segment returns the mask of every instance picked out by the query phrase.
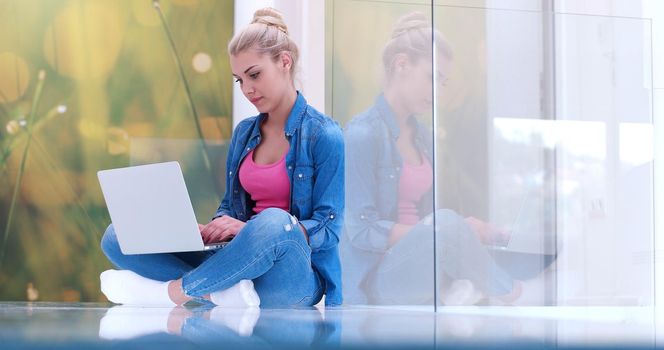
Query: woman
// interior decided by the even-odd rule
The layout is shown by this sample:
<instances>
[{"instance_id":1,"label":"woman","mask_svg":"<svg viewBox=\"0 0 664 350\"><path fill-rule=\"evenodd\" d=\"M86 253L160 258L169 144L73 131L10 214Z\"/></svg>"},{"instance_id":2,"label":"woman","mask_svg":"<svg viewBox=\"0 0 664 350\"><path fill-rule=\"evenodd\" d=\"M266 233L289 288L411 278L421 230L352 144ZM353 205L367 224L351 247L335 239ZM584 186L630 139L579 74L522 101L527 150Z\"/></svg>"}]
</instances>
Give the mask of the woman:
<instances>
[{"instance_id":1,"label":"woman","mask_svg":"<svg viewBox=\"0 0 664 350\"><path fill-rule=\"evenodd\" d=\"M510 303L520 294L520 285L495 263L482 244L501 239L504 233L475 218L463 218L449 210L433 210L433 142L431 132L414 117L429 112L433 103L432 34L436 49L436 81L442 90L452 56L450 47L439 32L432 30L430 22L423 14L415 12L402 16L396 24L390 41L386 44L382 55L385 77L383 91L369 109L351 120L346 127L347 215L341 250L344 272L345 301L355 303L390 304L429 304L434 302L434 272L438 274L440 302L448 304L473 304L486 295ZM434 263L434 242L438 261Z\"/></svg>"},{"instance_id":2,"label":"woman","mask_svg":"<svg viewBox=\"0 0 664 350\"><path fill-rule=\"evenodd\" d=\"M294 82L298 53L279 12L270 7L256 11L252 23L233 37L228 47L232 72L245 97L255 105L260 114L242 121L234 131L227 158L226 192L214 217L207 225L199 225L205 242L231 241L224 249L211 253L187 253L136 255L122 255L112 225L107 230L102 240L102 248L110 261L124 271L109 270L101 274L102 290L111 301L119 303L180 305L192 299L207 299L218 305L303 306L315 305L325 295L326 305L341 305L340 265L337 247L343 219L344 169L343 135L337 123L308 105L302 94L295 89Z\"/></svg>"}]
</instances>

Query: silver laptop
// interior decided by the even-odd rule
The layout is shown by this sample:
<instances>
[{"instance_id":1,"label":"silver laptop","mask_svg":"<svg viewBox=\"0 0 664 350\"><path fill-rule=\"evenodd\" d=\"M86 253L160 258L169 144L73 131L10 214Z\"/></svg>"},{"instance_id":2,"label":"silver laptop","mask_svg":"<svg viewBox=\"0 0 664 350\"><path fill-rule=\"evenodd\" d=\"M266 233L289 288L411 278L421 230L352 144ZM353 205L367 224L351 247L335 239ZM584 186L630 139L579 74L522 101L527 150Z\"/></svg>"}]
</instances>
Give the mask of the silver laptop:
<instances>
[{"instance_id":1,"label":"silver laptop","mask_svg":"<svg viewBox=\"0 0 664 350\"><path fill-rule=\"evenodd\" d=\"M136 254L199 251L224 247L227 242L205 245L202 239L194 212L179 163L174 161L98 171L98 177L121 250L125 254Z\"/></svg>"},{"instance_id":2,"label":"silver laptop","mask_svg":"<svg viewBox=\"0 0 664 350\"><path fill-rule=\"evenodd\" d=\"M501 250L506 250L517 253L544 255L556 255L555 235L550 230L546 230L541 224L532 220L535 214L532 212L539 209L535 203L536 191L528 190L524 195L519 205L518 211L511 226L508 240L504 242L500 242L494 245L489 245L490 248Z\"/></svg>"}]
</instances>

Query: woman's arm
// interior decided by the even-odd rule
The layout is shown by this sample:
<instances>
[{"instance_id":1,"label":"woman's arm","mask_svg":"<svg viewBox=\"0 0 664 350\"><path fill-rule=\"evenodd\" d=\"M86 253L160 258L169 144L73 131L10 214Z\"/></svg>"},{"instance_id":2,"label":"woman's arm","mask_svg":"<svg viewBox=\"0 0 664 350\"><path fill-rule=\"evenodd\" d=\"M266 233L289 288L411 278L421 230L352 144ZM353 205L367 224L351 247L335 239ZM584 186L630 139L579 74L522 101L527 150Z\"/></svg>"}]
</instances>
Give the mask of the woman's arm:
<instances>
[{"instance_id":1,"label":"woman's arm","mask_svg":"<svg viewBox=\"0 0 664 350\"><path fill-rule=\"evenodd\" d=\"M231 217L230 198L231 193L230 189L232 180L232 176L229 175L229 173L232 169L232 161L233 155L235 151L237 140L238 130L242 122L236 126L236 127L232 135L227 154L226 163L226 173L222 175L225 177L225 192L220 204L215 214L212 218L211 221L219 217L226 215Z\"/></svg>"},{"instance_id":2,"label":"woman's arm","mask_svg":"<svg viewBox=\"0 0 664 350\"><path fill-rule=\"evenodd\" d=\"M232 178L229 174L232 168L232 159L236 146L239 124L234 131L230 141L226 159L226 173L222 175L225 177L225 193L217 210L208 224L204 225L199 225L199 229L205 243L211 243L225 241L235 236L244 225L244 222L233 218L230 206L231 186Z\"/></svg>"},{"instance_id":3,"label":"woman's arm","mask_svg":"<svg viewBox=\"0 0 664 350\"><path fill-rule=\"evenodd\" d=\"M380 189L377 184L376 163L379 152L382 145L376 140L375 131L364 125L353 125L345 131L346 155L346 195L347 214L345 218L346 234L353 246L358 249L380 253L385 251L391 246L390 241L391 233L396 222L380 217L377 200Z\"/></svg>"},{"instance_id":4,"label":"woman's arm","mask_svg":"<svg viewBox=\"0 0 664 350\"><path fill-rule=\"evenodd\" d=\"M342 227L344 208L344 142L342 132L338 125L330 123L321 127L315 136L314 134L312 150L314 162L314 181L312 192L313 216L300 222L308 236L310 245L313 251L326 250L335 246L338 242Z\"/></svg>"},{"instance_id":5,"label":"woman's arm","mask_svg":"<svg viewBox=\"0 0 664 350\"><path fill-rule=\"evenodd\" d=\"M390 248L400 241L414 226L415 225L409 225L397 223L395 223L390 231L389 236L388 244Z\"/></svg>"}]
</instances>

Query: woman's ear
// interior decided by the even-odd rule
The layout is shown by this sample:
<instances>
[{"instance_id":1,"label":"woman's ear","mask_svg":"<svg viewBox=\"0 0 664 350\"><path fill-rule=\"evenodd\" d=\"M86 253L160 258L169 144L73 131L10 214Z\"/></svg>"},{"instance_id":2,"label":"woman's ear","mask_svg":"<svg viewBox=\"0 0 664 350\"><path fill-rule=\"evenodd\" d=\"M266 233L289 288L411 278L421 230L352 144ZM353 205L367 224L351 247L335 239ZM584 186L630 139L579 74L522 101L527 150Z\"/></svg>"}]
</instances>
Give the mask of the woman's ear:
<instances>
[{"instance_id":1,"label":"woman's ear","mask_svg":"<svg viewBox=\"0 0 664 350\"><path fill-rule=\"evenodd\" d=\"M289 53L285 51L280 53L279 62L280 67L286 71L290 71L292 67L293 62L290 53Z\"/></svg>"},{"instance_id":2,"label":"woman's ear","mask_svg":"<svg viewBox=\"0 0 664 350\"><path fill-rule=\"evenodd\" d=\"M409 59L407 54L403 53L399 53L394 56L393 63L393 70L396 72L400 72L405 70L409 62Z\"/></svg>"}]
</instances>

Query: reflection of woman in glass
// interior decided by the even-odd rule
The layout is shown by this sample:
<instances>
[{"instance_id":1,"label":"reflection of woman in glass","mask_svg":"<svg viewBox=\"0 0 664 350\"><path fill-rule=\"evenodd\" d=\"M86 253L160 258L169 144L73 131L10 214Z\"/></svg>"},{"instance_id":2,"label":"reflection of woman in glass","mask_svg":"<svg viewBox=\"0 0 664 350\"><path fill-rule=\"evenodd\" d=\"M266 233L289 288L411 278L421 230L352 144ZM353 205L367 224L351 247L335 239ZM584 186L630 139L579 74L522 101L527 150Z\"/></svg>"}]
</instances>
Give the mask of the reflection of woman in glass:
<instances>
[{"instance_id":1,"label":"reflection of woman in glass","mask_svg":"<svg viewBox=\"0 0 664 350\"><path fill-rule=\"evenodd\" d=\"M225 248L211 253L190 253L127 255L121 253L112 225L102 238L102 247L109 260L123 270L102 272L102 290L111 301L132 304L182 304L193 298L206 298L218 305L242 306L259 304L266 306L309 306L318 303L325 293L327 305L341 304L341 281L337 242L342 227L344 183L343 133L334 121L314 109L294 87L294 76L298 55L297 47L290 37L280 14L272 8L257 11L251 24L234 36L228 47L232 71L244 94L256 107L261 114L243 121L236 127L229 147L225 195L212 221L200 229L205 242L231 241Z\"/></svg>"},{"instance_id":2,"label":"reflection of woman in glass","mask_svg":"<svg viewBox=\"0 0 664 350\"><path fill-rule=\"evenodd\" d=\"M514 283L512 278L497 266L482 243L502 233L474 218L465 219L450 210L438 210L433 215L433 143L431 133L414 116L423 114L431 109L434 97L432 91L432 82L443 83L452 55L451 49L439 32L432 30L430 22L424 15L416 12L404 16L397 22L391 38L383 50L383 61L385 78L383 93L377 97L374 105L348 123L345 134L346 150L346 220L344 236L341 245L346 303L413 304L433 302L433 253L434 219L436 230L439 280L443 281L440 293L443 302L450 304L475 303L483 296L495 297L508 303L520 294L520 283ZM432 34L436 49L436 78L432 73Z\"/></svg>"}]
</instances>

